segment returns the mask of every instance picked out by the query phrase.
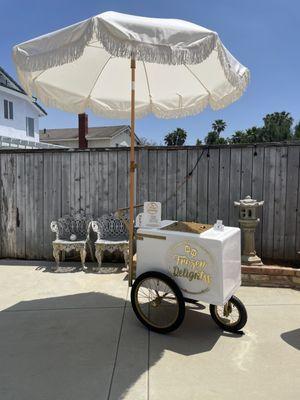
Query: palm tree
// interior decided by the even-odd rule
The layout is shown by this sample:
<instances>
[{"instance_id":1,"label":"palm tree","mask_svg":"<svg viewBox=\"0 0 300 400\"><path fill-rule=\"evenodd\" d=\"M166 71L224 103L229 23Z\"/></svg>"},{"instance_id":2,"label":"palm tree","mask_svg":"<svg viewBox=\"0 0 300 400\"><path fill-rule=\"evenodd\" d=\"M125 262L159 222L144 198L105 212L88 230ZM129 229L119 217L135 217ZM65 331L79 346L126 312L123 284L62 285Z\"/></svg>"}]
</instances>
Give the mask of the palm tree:
<instances>
[{"instance_id":1,"label":"palm tree","mask_svg":"<svg viewBox=\"0 0 300 400\"><path fill-rule=\"evenodd\" d=\"M220 134L220 133L224 131L227 125L226 126L226 122L221 119L220 119L213 121L212 127L213 131L215 131L219 136Z\"/></svg>"}]
</instances>

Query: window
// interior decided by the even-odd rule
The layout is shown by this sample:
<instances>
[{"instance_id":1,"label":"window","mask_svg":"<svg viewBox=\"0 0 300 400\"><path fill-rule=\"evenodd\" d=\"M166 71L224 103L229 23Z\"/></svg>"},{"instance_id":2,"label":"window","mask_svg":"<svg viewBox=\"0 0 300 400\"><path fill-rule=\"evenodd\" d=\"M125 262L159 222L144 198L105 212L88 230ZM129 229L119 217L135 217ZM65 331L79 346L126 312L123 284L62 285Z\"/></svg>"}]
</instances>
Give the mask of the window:
<instances>
[{"instance_id":1,"label":"window","mask_svg":"<svg viewBox=\"0 0 300 400\"><path fill-rule=\"evenodd\" d=\"M34 137L34 119L29 117L26 117L26 135L32 137Z\"/></svg>"},{"instance_id":2,"label":"window","mask_svg":"<svg viewBox=\"0 0 300 400\"><path fill-rule=\"evenodd\" d=\"M12 101L4 100L4 118L7 119L13 119L13 103Z\"/></svg>"}]
</instances>

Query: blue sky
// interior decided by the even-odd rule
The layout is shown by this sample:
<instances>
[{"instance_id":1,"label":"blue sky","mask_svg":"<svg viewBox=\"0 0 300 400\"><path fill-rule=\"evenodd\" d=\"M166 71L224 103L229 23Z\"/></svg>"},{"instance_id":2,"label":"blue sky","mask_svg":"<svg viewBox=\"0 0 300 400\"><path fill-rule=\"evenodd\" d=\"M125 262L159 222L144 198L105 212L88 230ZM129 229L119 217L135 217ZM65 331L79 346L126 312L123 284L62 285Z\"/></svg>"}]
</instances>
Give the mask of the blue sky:
<instances>
[{"instance_id":1,"label":"blue sky","mask_svg":"<svg viewBox=\"0 0 300 400\"><path fill-rule=\"evenodd\" d=\"M241 99L227 108L216 112L208 109L199 115L175 120L165 120L148 117L137 121L136 132L141 136L145 136L161 143L165 134L177 127L185 128L188 133L188 144L194 144L197 138L203 138L210 129L211 123L216 119L223 118L228 126L225 134L229 135L235 131L261 124L263 116L267 113L284 110L290 112L296 121L300 121L300 53L299 49L300 35L300 0L253 0L249 1L223 0L108 0L0 0L1 23L0 28L0 65L16 78L16 74L11 56L12 45L63 27L108 10L153 17L183 18L218 32L223 42L236 58L251 70L251 81L248 89ZM40 120L40 128L73 127L77 125L77 116L47 108L48 116ZM129 121L108 120L97 117L90 113L89 118L90 126L126 123Z\"/></svg>"}]
</instances>

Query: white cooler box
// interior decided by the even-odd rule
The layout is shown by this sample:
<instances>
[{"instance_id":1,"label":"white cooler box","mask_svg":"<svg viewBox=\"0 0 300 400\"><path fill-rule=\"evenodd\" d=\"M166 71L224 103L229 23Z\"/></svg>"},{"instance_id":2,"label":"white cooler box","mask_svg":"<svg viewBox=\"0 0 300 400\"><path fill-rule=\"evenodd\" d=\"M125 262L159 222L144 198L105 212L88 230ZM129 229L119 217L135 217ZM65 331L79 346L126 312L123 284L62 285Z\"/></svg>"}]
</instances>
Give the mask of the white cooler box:
<instances>
[{"instance_id":1,"label":"white cooler box","mask_svg":"<svg viewBox=\"0 0 300 400\"><path fill-rule=\"evenodd\" d=\"M216 305L224 305L237 290L241 283L241 261L240 238L240 229L233 227L224 227L223 231L211 228L202 233L198 234L166 230L159 228L139 228L137 232L137 276L150 270L159 271L171 277L177 283L185 298L201 301ZM162 221L163 227L175 221Z\"/></svg>"}]
</instances>

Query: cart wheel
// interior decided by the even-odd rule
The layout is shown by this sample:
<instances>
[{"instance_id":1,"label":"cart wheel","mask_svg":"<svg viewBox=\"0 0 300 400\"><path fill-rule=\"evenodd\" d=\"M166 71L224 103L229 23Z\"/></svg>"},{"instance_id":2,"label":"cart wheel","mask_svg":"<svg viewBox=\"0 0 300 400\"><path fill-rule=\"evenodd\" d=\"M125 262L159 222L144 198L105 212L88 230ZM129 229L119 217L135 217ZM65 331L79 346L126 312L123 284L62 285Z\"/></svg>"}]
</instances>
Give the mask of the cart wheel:
<instances>
[{"instance_id":1,"label":"cart wheel","mask_svg":"<svg viewBox=\"0 0 300 400\"><path fill-rule=\"evenodd\" d=\"M247 312L245 307L243 303L236 296L232 296L228 302L223 306L210 305L210 313L213 319L216 323L218 325L223 329L230 332L237 332L241 330L245 325L247 321Z\"/></svg>"},{"instance_id":2,"label":"cart wheel","mask_svg":"<svg viewBox=\"0 0 300 400\"><path fill-rule=\"evenodd\" d=\"M135 281L132 287L131 294L131 301L133 309L137 317L147 328L160 333L165 333L170 332L178 328L184 319L185 311L185 303L181 291L175 282L167 276L162 273L153 271L149 271L139 276Z\"/></svg>"}]
</instances>

